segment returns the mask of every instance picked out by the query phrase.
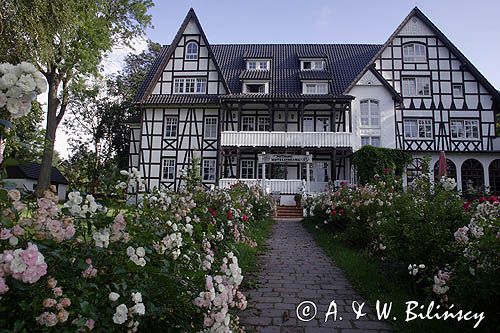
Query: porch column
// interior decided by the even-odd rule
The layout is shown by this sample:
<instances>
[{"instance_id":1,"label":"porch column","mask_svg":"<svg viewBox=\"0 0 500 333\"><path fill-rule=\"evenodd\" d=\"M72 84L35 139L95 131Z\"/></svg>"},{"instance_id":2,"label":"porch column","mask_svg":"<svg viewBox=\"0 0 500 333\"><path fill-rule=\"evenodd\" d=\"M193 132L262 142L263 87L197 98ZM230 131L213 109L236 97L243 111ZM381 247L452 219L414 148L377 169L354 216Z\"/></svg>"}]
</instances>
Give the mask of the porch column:
<instances>
[{"instance_id":1,"label":"porch column","mask_svg":"<svg viewBox=\"0 0 500 333\"><path fill-rule=\"evenodd\" d=\"M241 125L241 118L242 108L242 104L240 103L238 103L238 126L237 131L241 131L242 130Z\"/></svg>"},{"instance_id":2,"label":"porch column","mask_svg":"<svg viewBox=\"0 0 500 333\"><path fill-rule=\"evenodd\" d=\"M264 193L266 193L266 164L264 163L262 163L262 184L261 186ZM262 152L262 155L265 155L265 152Z\"/></svg>"},{"instance_id":3,"label":"porch column","mask_svg":"<svg viewBox=\"0 0 500 333\"><path fill-rule=\"evenodd\" d=\"M306 162L306 190L309 194L310 190L310 163L308 162ZM306 155L309 155L309 152L306 152Z\"/></svg>"}]
</instances>

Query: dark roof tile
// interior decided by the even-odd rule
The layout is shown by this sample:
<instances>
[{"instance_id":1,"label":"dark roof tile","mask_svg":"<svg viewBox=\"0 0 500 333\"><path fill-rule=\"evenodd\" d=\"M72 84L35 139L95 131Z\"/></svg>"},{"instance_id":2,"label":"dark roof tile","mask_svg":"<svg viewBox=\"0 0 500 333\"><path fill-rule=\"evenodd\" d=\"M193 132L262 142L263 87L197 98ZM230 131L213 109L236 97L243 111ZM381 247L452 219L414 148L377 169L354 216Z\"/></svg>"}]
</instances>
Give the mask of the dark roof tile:
<instances>
[{"instance_id":1,"label":"dark roof tile","mask_svg":"<svg viewBox=\"0 0 500 333\"><path fill-rule=\"evenodd\" d=\"M39 176L41 168L41 164L30 162L26 162L15 166L7 166L7 178L16 179L20 179L25 178L37 180ZM61 184L68 184L68 181L56 167L52 167L51 172L51 182Z\"/></svg>"}]
</instances>

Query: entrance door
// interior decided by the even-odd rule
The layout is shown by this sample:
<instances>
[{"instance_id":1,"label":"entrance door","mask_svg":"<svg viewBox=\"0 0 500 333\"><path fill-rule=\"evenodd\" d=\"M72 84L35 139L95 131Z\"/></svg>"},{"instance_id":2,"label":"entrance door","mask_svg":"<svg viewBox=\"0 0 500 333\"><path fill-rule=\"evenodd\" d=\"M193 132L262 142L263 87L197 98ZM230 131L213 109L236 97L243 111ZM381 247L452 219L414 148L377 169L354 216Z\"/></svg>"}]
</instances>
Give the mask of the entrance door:
<instances>
[{"instance_id":1,"label":"entrance door","mask_svg":"<svg viewBox=\"0 0 500 333\"><path fill-rule=\"evenodd\" d=\"M313 117L304 117L303 120L303 132L314 132L314 121Z\"/></svg>"}]
</instances>

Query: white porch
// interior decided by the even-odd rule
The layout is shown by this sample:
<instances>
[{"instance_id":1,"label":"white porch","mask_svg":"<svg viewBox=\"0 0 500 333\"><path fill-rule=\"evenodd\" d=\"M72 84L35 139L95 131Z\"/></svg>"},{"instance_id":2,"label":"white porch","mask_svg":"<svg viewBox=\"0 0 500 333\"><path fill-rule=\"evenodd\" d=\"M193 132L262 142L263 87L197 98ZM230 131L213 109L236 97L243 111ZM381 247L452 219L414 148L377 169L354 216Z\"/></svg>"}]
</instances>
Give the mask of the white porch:
<instances>
[{"instance_id":1,"label":"white porch","mask_svg":"<svg viewBox=\"0 0 500 333\"><path fill-rule=\"evenodd\" d=\"M267 179L263 181L262 179L246 179L224 178L219 180L219 188L227 188L234 184L241 182L251 185L256 185L261 186L264 182L264 187L269 193L292 194L301 193L304 188L309 192L323 192L327 190L328 186L328 182L310 181L308 185L307 180L293 179L288 180L280 179ZM334 183L335 186L339 186L340 182L346 182L341 180L336 180Z\"/></svg>"},{"instance_id":2,"label":"white porch","mask_svg":"<svg viewBox=\"0 0 500 333\"><path fill-rule=\"evenodd\" d=\"M223 131L221 134L221 146L252 147L336 147L352 147L352 133L348 132L281 132L275 131L271 132L267 131Z\"/></svg>"}]
</instances>

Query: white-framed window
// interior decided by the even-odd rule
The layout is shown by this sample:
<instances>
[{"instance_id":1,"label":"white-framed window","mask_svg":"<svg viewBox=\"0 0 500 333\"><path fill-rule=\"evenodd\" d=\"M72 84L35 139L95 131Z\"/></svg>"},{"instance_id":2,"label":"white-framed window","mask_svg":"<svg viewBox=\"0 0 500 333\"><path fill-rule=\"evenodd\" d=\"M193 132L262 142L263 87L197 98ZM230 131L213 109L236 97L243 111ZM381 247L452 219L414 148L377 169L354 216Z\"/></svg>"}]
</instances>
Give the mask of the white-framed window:
<instances>
[{"instance_id":1,"label":"white-framed window","mask_svg":"<svg viewBox=\"0 0 500 333\"><path fill-rule=\"evenodd\" d=\"M402 80L402 90L403 96L412 97L426 96L430 96L430 77L403 77Z\"/></svg>"},{"instance_id":2,"label":"white-framed window","mask_svg":"<svg viewBox=\"0 0 500 333\"><path fill-rule=\"evenodd\" d=\"M428 139L433 137L432 120L428 119L410 119L404 121L404 134L405 138Z\"/></svg>"},{"instance_id":3,"label":"white-framed window","mask_svg":"<svg viewBox=\"0 0 500 333\"><path fill-rule=\"evenodd\" d=\"M258 119L257 130L260 131L269 131L271 130L270 125L270 117L268 116L259 116Z\"/></svg>"},{"instance_id":4,"label":"white-framed window","mask_svg":"<svg viewBox=\"0 0 500 333\"><path fill-rule=\"evenodd\" d=\"M246 93L267 94L269 89L269 83L267 82L246 82L245 84L244 82L244 87L243 92Z\"/></svg>"},{"instance_id":5,"label":"white-framed window","mask_svg":"<svg viewBox=\"0 0 500 333\"><path fill-rule=\"evenodd\" d=\"M241 160L240 177L243 179L254 179L254 167L255 163L254 160Z\"/></svg>"},{"instance_id":6,"label":"white-framed window","mask_svg":"<svg viewBox=\"0 0 500 333\"><path fill-rule=\"evenodd\" d=\"M303 120L303 132L313 132L314 130L314 118L312 117L304 117Z\"/></svg>"},{"instance_id":7,"label":"white-framed window","mask_svg":"<svg viewBox=\"0 0 500 333\"><path fill-rule=\"evenodd\" d=\"M168 159L163 159L162 168L162 174L161 176L162 180L175 180L175 172L176 162L175 158L166 158Z\"/></svg>"},{"instance_id":8,"label":"white-framed window","mask_svg":"<svg viewBox=\"0 0 500 333\"><path fill-rule=\"evenodd\" d=\"M324 64L325 64L323 60L305 60L301 61L301 69L304 70L324 70Z\"/></svg>"},{"instance_id":9,"label":"white-framed window","mask_svg":"<svg viewBox=\"0 0 500 333\"><path fill-rule=\"evenodd\" d=\"M206 93L207 82L207 78L174 78L174 94L201 94Z\"/></svg>"},{"instance_id":10,"label":"white-framed window","mask_svg":"<svg viewBox=\"0 0 500 333\"><path fill-rule=\"evenodd\" d=\"M376 147L380 147L380 137L378 136L362 136L361 139L361 146L371 145L372 146Z\"/></svg>"},{"instance_id":11,"label":"white-framed window","mask_svg":"<svg viewBox=\"0 0 500 333\"><path fill-rule=\"evenodd\" d=\"M250 70L269 70L270 66L270 62L267 60L247 60L247 69Z\"/></svg>"},{"instance_id":12,"label":"white-framed window","mask_svg":"<svg viewBox=\"0 0 500 333\"><path fill-rule=\"evenodd\" d=\"M216 139L218 135L218 118L215 116L208 116L210 117L205 117L204 126L204 138L211 139Z\"/></svg>"},{"instance_id":13,"label":"white-framed window","mask_svg":"<svg viewBox=\"0 0 500 333\"><path fill-rule=\"evenodd\" d=\"M167 138L176 138L178 133L178 118L174 116L166 116L164 120L164 137Z\"/></svg>"},{"instance_id":14,"label":"white-framed window","mask_svg":"<svg viewBox=\"0 0 500 333\"><path fill-rule=\"evenodd\" d=\"M453 84L452 87L452 91L453 97L463 97L463 85L461 84Z\"/></svg>"},{"instance_id":15,"label":"white-framed window","mask_svg":"<svg viewBox=\"0 0 500 333\"><path fill-rule=\"evenodd\" d=\"M458 139L479 139L479 120L474 120L468 119L470 120L451 120L450 124L451 132L451 137Z\"/></svg>"},{"instance_id":16,"label":"white-framed window","mask_svg":"<svg viewBox=\"0 0 500 333\"><path fill-rule=\"evenodd\" d=\"M303 93L306 94L327 94L328 92L328 83L324 82L320 82L322 83L304 83L303 86Z\"/></svg>"},{"instance_id":17,"label":"white-framed window","mask_svg":"<svg viewBox=\"0 0 500 333\"><path fill-rule=\"evenodd\" d=\"M242 131L255 131L255 117L253 116L242 116L241 123Z\"/></svg>"},{"instance_id":18,"label":"white-framed window","mask_svg":"<svg viewBox=\"0 0 500 333\"><path fill-rule=\"evenodd\" d=\"M371 100L364 100L360 102L360 115L361 127L380 127L380 118L379 101L370 99Z\"/></svg>"},{"instance_id":19,"label":"white-framed window","mask_svg":"<svg viewBox=\"0 0 500 333\"><path fill-rule=\"evenodd\" d=\"M203 159L202 168L202 177L203 181L211 181L209 182L215 181L216 177L216 160L214 159Z\"/></svg>"},{"instance_id":20,"label":"white-framed window","mask_svg":"<svg viewBox=\"0 0 500 333\"><path fill-rule=\"evenodd\" d=\"M418 43L408 43L410 44L405 44L403 47L403 61L408 62L425 62L426 60L426 46L422 44Z\"/></svg>"},{"instance_id":21,"label":"white-framed window","mask_svg":"<svg viewBox=\"0 0 500 333\"><path fill-rule=\"evenodd\" d=\"M194 41L189 41L186 46L185 59L188 60L197 60L198 58L198 52L199 50L198 43Z\"/></svg>"}]
</instances>

